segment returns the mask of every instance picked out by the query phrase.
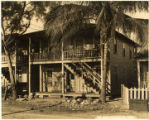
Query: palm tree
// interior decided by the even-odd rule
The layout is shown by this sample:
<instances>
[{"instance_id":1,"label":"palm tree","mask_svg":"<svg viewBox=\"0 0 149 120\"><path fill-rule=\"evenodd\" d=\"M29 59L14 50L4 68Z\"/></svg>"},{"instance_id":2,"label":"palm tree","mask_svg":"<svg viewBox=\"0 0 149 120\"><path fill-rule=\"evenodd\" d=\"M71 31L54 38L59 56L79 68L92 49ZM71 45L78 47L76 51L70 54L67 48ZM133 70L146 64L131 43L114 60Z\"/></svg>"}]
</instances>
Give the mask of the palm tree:
<instances>
[{"instance_id":1,"label":"palm tree","mask_svg":"<svg viewBox=\"0 0 149 120\"><path fill-rule=\"evenodd\" d=\"M101 59L101 69L102 87L101 96L102 102L106 102L105 97L106 91L105 93L106 84L105 86L107 74L106 67L107 69L107 53L108 43L109 41L114 39L115 34L115 30L121 30L126 36L130 36L130 33L135 33L138 39L142 40L142 28L140 24L133 18L125 14L125 12L129 11L144 10L148 10L148 2L118 2L104 2L102 1L98 2L81 2L79 5L76 1L77 4L67 4L56 7L50 11L45 19L46 20L45 24L45 28L47 33L50 37L53 43L54 42L61 42L70 37L76 32L81 29L81 27L85 25L81 23L89 23L92 18L96 21L96 32L99 37L101 51L100 49Z\"/></svg>"}]
</instances>

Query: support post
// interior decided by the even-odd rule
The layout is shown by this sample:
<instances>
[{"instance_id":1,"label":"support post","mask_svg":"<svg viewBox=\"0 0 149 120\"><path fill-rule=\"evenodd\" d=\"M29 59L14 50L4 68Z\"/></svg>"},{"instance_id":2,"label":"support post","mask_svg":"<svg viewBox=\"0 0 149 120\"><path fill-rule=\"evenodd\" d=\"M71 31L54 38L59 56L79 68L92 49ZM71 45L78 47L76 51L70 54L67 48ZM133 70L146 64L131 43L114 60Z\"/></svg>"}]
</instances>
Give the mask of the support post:
<instances>
[{"instance_id":1,"label":"support post","mask_svg":"<svg viewBox=\"0 0 149 120\"><path fill-rule=\"evenodd\" d=\"M63 40L62 42L62 48L61 49L62 53L61 51L62 55L62 94L64 94L64 64L63 59L64 61L64 57L63 54L64 56L63 49Z\"/></svg>"},{"instance_id":2,"label":"support post","mask_svg":"<svg viewBox=\"0 0 149 120\"><path fill-rule=\"evenodd\" d=\"M40 92L43 92L43 80L42 69L42 65L40 63L39 67L40 75L39 74L40 82Z\"/></svg>"},{"instance_id":3,"label":"support post","mask_svg":"<svg viewBox=\"0 0 149 120\"><path fill-rule=\"evenodd\" d=\"M65 94L67 91L67 72L65 72L65 83L64 81L65 87L64 86L65 89Z\"/></svg>"},{"instance_id":4,"label":"support post","mask_svg":"<svg viewBox=\"0 0 149 120\"><path fill-rule=\"evenodd\" d=\"M17 49L16 42L15 43L15 47L16 45L15 49L16 48L15 51L15 84L17 81L17 71L16 73L17 69L16 71L17 67L17 50L16 49Z\"/></svg>"},{"instance_id":5,"label":"support post","mask_svg":"<svg viewBox=\"0 0 149 120\"><path fill-rule=\"evenodd\" d=\"M31 38L29 38L29 82L28 80L29 84L28 82L29 88L29 97L31 94L31 53L30 55L31 51Z\"/></svg>"},{"instance_id":6,"label":"support post","mask_svg":"<svg viewBox=\"0 0 149 120\"><path fill-rule=\"evenodd\" d=\"M41 40L40 41L39 45L40 43L39 48L39 58L41 59L42 58L41 54L42 56L42 51Z\"/></svg>"},{"instance_id":7,"label":"support post","mask_svg":"<svg viewBox=\"0 0 149 120\"><path fill-rule=\"evenodd\" d=\"M45 92L45 84L46 76L46 72L45 71L41 74L43 74L43 84L42 82L43 86L43 92Z\"/></svg>"},{"instance_id":8,"label":"support post","mask_svg":"<svg viewBox=\"0 0 149 120\"><path fill-rule=\"evenodd\" d=\"M137 71L138 75L137 73L138 77L138 87L140 88L141 87L140 84L140 61L137 61L137 69L138 73Z\"/></svg>"}]
</instances>

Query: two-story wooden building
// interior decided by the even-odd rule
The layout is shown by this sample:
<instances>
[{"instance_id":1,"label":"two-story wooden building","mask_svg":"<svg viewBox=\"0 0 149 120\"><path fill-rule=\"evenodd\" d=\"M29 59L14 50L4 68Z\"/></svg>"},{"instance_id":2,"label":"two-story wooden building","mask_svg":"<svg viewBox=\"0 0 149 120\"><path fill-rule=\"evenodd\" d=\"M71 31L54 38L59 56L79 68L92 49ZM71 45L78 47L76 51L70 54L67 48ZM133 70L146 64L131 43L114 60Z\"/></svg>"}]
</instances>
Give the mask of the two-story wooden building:
<instances>
[{"instance_id":1,"label":"two-story wooden building","mask_svg":"<svg viewBox=\"0 0 149 120\"><path fill-rule=\"evenodd\" d=\"M55 94L55 95L70 96L80 96L85 95L88 97L100 97L102 79L101 81L101 71L100 43L94 31L95 29L95 25L90 23L89 27L78 32L68 40L62 42L56 43L51 43L50 39L46 37L45 31L40 31L32 33L25 34L16 39L16 47L14 67L16 81L17 81L22 85L26 85L26 90L27 88L29 94L43 95L47 95L49 96ZM106 91L107 95L114 96L121 96L121 85L123 84L128 87L136 86L137 84L136 62L134 58L136 46L138 45L128 38L121 34L115 31L115 39L108 42L108 64L107 71ZM3 58L2 63L2 69L5 61Z\"/></svg>"}]
</instances>

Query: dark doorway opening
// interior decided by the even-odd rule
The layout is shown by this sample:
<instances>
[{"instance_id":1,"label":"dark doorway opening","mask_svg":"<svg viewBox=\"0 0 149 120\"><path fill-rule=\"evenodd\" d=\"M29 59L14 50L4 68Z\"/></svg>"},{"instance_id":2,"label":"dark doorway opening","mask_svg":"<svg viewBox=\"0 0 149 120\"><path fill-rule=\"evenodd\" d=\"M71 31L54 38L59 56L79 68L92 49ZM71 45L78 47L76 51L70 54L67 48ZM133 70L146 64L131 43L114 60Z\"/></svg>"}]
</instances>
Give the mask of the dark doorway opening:
<instances>
[{"instance_id":1,"label":"dark doorway opening","mask_svg":"<svg viewBox=\"0 0 149 120\"><path fill-rule=\"evenodd\" d=\"M39 65L32 65L31 68L31 92L39 92Z\"/></svg>"}]
</instances>

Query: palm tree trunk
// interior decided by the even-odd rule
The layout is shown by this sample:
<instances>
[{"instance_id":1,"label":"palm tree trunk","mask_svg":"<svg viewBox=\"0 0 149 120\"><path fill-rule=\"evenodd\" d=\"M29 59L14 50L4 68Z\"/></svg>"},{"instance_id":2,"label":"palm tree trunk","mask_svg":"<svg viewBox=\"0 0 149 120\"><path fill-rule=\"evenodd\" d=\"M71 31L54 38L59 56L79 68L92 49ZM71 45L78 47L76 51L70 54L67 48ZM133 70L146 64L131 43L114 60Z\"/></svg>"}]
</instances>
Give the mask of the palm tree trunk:
<instances>
[{"instance_id":1,"label":"palm tree trunk","mask_svg":"<svg viewBox=\"0 0 149 120\"><path fill-rule=\"evenodd\" d=\"M101 41L101 45L100 49L101 55L101 79L102 83L101 90L101 101L104 102L105 102L104 97L104 75L103 77L104 73L103 75L104 71L104 48L102 47L104 47L102 43L102 39Z\"/></svg>"},{"instance_id":2,"label":"palm tree trunk","mask_svg":"<svg viewBox=\"0 0 149 120\"><path fill-rule=\"evenodd\" d=\"M105 103L106 101L106 86L107 72L107 43L108 42L104 43L104 47L102 49L102 64L101 62L102 66L101 64L103 72L102 76L103 80L102 78L102 84L101 97L102 102Z\"/></svg>"},{"instance_id":3,"label":"palm tree trunk","mask_svg":"<svg viewBox=\"0 0 149 120\"><path fill-rule=\"evenodd\" d=\"M104 41L104 33L103 35L104 32L98 28L101 24L102 19L104 14L105 6L105 4L102 8L102 9L97 19L97 23L99 23L99 25L97 25L97 31L100 31L100 47L101 61L101 79L102 83L101 88L101 100L104 104L106 101L106 90L105 83L106 85L105 81L106 83L105 77L106 71L105 73L106 67L105 62L106 58L105 60L106 55L104 54L107 53L103 51L105 51L104 46L105 48Z\"/></svg>"},{"instance_id":4,"label":"palm tree trunk","mask_svg":"<svg viewBox=\"0 0 149 120\"><path fill-rule=\"evenodd\" d=\"M3 37L2 40L4 44L4 49L6 56L8 60L8 66L10 78L11 83L12 95L13 100L16 100L17 97L15 85L15 81L13 73L12 64L10 56L10 54L9 54L7 49L6 48L5 39L4 35L1 36ZM5 96L6 96L6 95L5 94Z\"/></svg>"}]
</instances>

